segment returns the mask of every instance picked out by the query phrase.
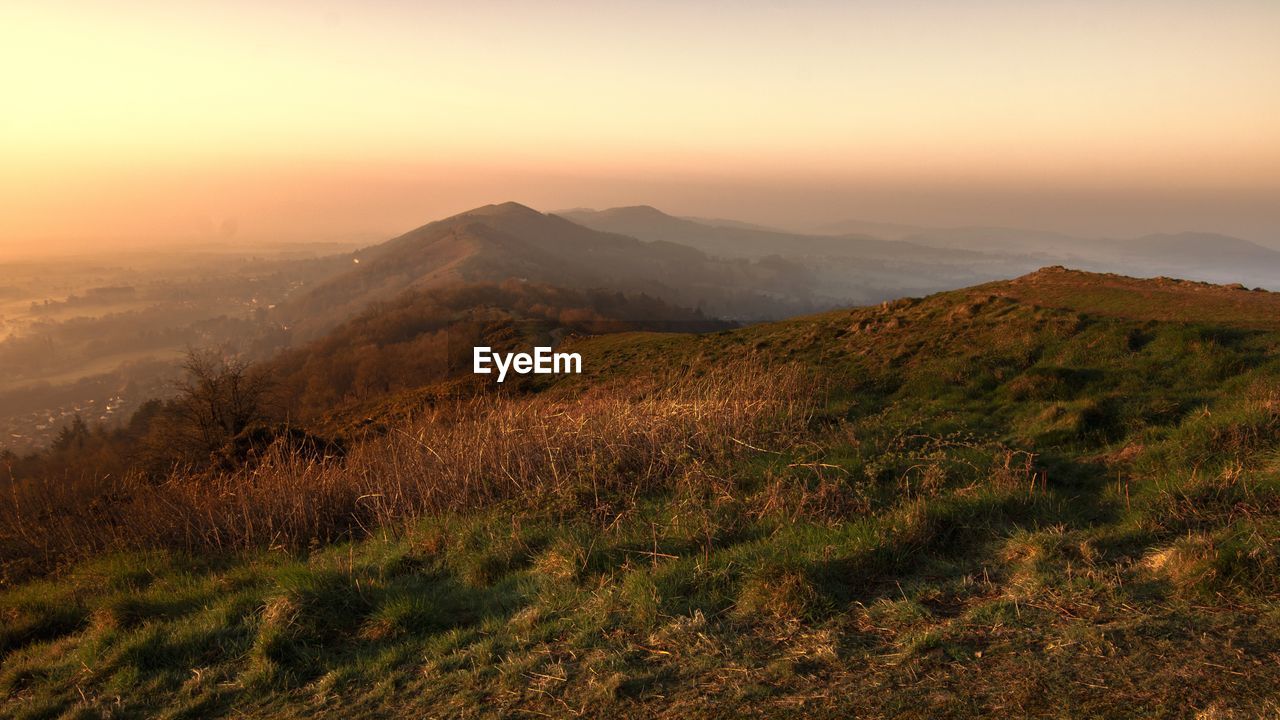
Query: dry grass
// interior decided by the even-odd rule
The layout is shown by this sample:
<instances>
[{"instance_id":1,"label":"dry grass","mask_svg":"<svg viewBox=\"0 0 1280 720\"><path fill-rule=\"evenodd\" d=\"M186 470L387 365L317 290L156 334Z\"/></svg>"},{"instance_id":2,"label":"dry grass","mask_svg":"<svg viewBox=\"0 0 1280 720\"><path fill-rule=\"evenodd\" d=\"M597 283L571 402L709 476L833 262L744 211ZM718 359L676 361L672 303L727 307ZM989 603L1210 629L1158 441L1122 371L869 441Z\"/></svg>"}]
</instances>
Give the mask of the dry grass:
<instances>
[{"instance_id":1,"label":"dry grass","mask_svg":"<svg viewBox=\"0 0 1280 720\"><path fill-rule=\"evenodd\" d=\"M300 547L371 534L426 515L477 508L512 499L542 509L595 512L603 518L615 517L639 496L669 488L681 478L730 461L803 429L819 395L804 374L794 367L774 367L750 358L700 374L678 371L597 385L568 400L542 395L515 398L489 395L435 410L384 436L359 445L343 459L317 460L276 448L255 466L227 474L175 473L158 486L132 477L60 484L34 483L16 487L0 504L0 560L47 566L108 551L154 547L237 550L259 547Z\"/></svg>"},{"instance_id":2,"label":"dry grass","mask_svg":"<svg viewBox=\"0 0 1280 720\"><path fill-rule=\"evenodd\" d=\"M49 536L53 551L159 544L233 548L293 545L389 531L426 515L403 534L303 553L249 552L211 562L201 553L142 552L89 561L45 580L0 590L0 715L221 716L535 716L699 717L708 715L849 717L1270 717L1279 685L1280 425L1275 410L1280 336L1084 317L992 301L952 318L952 294L894 308L900 327L870 339L847 328L880 311L859 311L699 338L664 338L604 337L612 367L575 398L560 384L540 395L481 399L437 411L326 464L281 455L234 476L177 476L139 501L128 484L50 488L61 496L22 495L21 532L0 527L0 539L31 543L63 499L74 517ZM707 368L749 348L809 364L833 391L815 394L803 375L781 367L618 377L678 362Z\"/></svg>"}]
</instances>

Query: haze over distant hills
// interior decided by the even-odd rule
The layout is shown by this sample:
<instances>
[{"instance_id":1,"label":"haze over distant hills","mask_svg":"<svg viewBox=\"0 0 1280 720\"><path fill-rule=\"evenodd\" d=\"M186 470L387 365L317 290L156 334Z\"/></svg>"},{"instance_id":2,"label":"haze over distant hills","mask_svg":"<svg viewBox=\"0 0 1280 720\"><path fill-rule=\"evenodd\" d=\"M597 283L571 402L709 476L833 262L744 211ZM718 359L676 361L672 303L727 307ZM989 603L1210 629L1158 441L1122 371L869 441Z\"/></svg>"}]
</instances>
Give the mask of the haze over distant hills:
<instances>
[{"instance_id":1,"label":"haze over distant hills","mask_svg":"<svg viewBox=\"0 0 1280 720\"><path fill-rule=\"evenodd\" d=\"M1049 264L1143 276L1168 276L1280 288L1280 253L1239 238L1205 233L1185 233L1118 240L1079 238L1059 233L1011 228L928 228L864 224L863 230L877 230L889 237L860 234L821 235L781 231L731 221L679 218L648 206L543 213L513 201L481 207L424 225L386 242L351 253L348 269L283 304L278 315L303 339L313 338L372 304L408 290L514 279L560 287L648 294L678 306L701 309L711 316L747 321L777 318L826 307L867 304L1019 275Z\"/></svg>"},{"instance_id":2,"label":"haze over distant hills","mask_svg":"<svg viewBox=\"0 0 1280 720\"><path fill-rule=\"evenodd\" d=\"M584 226L653 241L663 240L688 245L711 254L732 257L755 257L780 254L803 256L825 255L854 256L870 259L889 260L973 261L979 259L979 254L964 249L944 251L912 243L885 240L863 235L847 236L806 235L718 220L696 220L674 217L649 206L631 206L598 211L570 211L561 215Z\"/></svg>"},{"instance_id":3,"label":"haze over distant hills","mask_svg":"<svg viewBox=\"0 0 1280 720\"><path fill-rule=\"evenodd\" d=\"M1187 232L1172 234L1156 234L1124 239L1088 239L1053 233L1002 228L961 228L949 230L928 231L907 236L908 241L941 249L970 248L992 253L1022 254L1053 260L1084 269L1147 276L1172 276L1221 283L1239 283L1274 288L1280 287L1280 253L1247 240L1213 233Z\"/></svg>"},{"instance_id":4,"label":"haze over distant hills","mask_svg":"<svg viewBox=\"0 0 1280 720\"><path fill-rule=\"evenodd\" d=\"M895 263L906 263L915 285L931 289L960 286L956 271L962 267L972 274L967 279L1006 277L1049 263L1061 263L1084 269L1148 276L1173 276L1222 283L1239 283L1274 288L1280 287L1280 252L1241 238L1206 232L1154 234L1124 239L1083 238L1050 231L1000 227L937 228L853 220L829 225L812 234L763 229L721 221L695 221L669 216L651 207L637 206L595 211L578 209L564 213L567 218L596 229L629 234L647 240L665 239L690 245L712 254L749 257L775 253L787 258L807 258L815 272L838 267L846 281L856 272L885 262L876 270L889 271ZM840 262L849 259L864 261L851 268ZM901 288L913 285L904 279L892 278ZM883 274L867 281L886 280Z\"/></svg>"},{"instance_id":5,"label":"haze over distant hills","mask_svg":"<svg viewBox=\"0 0 1280 720\"><path fill-rule=\"evenodd\" d=\"M390 299L402 291L465 283L502 281L510 278L570 288L608 288L614 291L649 294L684 307L702 308L710 315L739 319L759 319L782 316L814 308L813 279L801 265L774 257L753 259L710 256L696 248L664 240L648 240L595 230L513 202L480 207L421 227L389 241L352 253L352 269L324 282L282 308L283 316L303 329L303 335L313 335L378 301Z\"/></svg>"},{"instance_id":6,"label":"haze over distant hills","mask_svg":"<svg viewBox=\"0 0 1280 720\"><path fill-rule=\"evenodd\" d=\"M569 211L563 215L580 224L604 231L625 234L651 241L668 241L688 245L715 256L751 258L778 256L801 265L816 278L815 292L840 304L866 304L911 294L921 294L1024 273L1039 266L1032 258L1003 257L962 248L943 249L915 243L887 240L863 235L843 236L810 235L738 225L708 224L721 221L698 221L674 217L646 205L597 211Z\"/></svg>"},{"instance_id":7,"label":"haze over distant hills","mask_svg":"<svg viewBox=\"0 0 1280 720\"><path fill-rule=\"evenodd\" d=\"M418 293L417 318L446 306L451 316L432 319L431 327L462 323L470 314L495 311L480 289L515 282L544 288L549 297L560 297L575 310L590 306L609 319L633 309L663 307L662 317L624 318L639 321L687 317L691 331L702 319L750 322L788 317L828 308L867 305L1018 276L1048 265L1147 277L1164 276L1280 289L1280 252L1228 235L1189 232L1107 240L1012 228L944 228L849 222L812 234L768 228L730 220L676 217L649 206L544 213L512 201L459 213L354 252L311 259L246 259L239 269L201 267L202 261L173 257L158 283L140 268L90 273L80 284L58 293L41 279L12 277L0 324L8 336L0 345L0 365L9 381L0 400L0 430L24 448L58 430L58 420L82 408L123 396L130 402L146 394L134 389L159 385L185 345L232 348L261 361L285 347L301 348L362 313L376 316L411 292ZM97 286L132 286L127 302L103 305L84 294ZM452 298L478 298L473 313L450 303L422 305L423 292L457 292ZM529 308L510 313L514 319L557 316ZM417 321L406 342L416 342L426 320ZM602 303L600 292L619 296L617 304ZM382 356L386 342L370 341Z\"/></svg>"}]
</instances>

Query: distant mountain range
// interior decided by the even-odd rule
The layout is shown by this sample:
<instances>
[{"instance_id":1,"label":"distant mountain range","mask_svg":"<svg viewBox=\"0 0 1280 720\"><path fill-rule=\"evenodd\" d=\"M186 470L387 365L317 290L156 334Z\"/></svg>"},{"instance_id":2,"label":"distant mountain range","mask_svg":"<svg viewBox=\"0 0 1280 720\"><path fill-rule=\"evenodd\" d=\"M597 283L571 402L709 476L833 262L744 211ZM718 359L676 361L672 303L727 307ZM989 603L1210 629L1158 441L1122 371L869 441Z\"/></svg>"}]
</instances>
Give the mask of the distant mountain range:
<instances>
[{"instance_id":1,"label":"distant mountain range","mask_svg":"<svg viewBox=\"0 0 1280 720\"><path fill-rule=\"evenodd\" d=\"M1169 276L1221 283L1239 283L1280 289L1280 253L1247 240L1213 233L1189 232L1173 234L1156 234L1124 239L1087 239L1052 233L1001 228L963 228L950 230L936 230L907 236L906 241L947 250L963 247L990 253L1021 254L1060 262L1083 269L1146 276Z\"/></svg>"},{"instance_id":2,"label":"distant mountain range","mask_svg":"<svg viewBox=\"0 0 1280 720\"><path fill-rule=\"evenodd\" d=\"M277 313L300 340L312 339L377 302L391 300L404 291L513 280L557 287L645 294L676 306L704 311L707 316L746 321L773 319L829 307L868 304L1020 275L1045 265L1060 264L1088 270L1143 276L1174 276L1215 282L1280 287L1280 253L1239 238L1203 233L1153 235L1123 240L1086 239L1051 232L982 227L935 229L897 225L844 223L830 230L863 229L857 234L807 234L782 231L736 222L675 217L648 206L543 213L513 201L477 208L423 226L388 241L351 253L349 268L283 304Z\"/></svg>"},{"instance_id":3,"label":"distant mountain range","mask_svg":"<svg viewBox=\"0 0 1280 720\"><path fill-rule=\"evenodd\" d=\"M1239 283L1280 289L1280 252L1246 240L1214 233L1192 232L1150 235L1126 239L1082 238L1054 232L1000 227L933 228L852 220L825 226L813 234L793 233L719 221L696 221L672 217L648 206L637 206L595 211L578 209L563 214L571 220L595 229L627 234L647 240L664 239L696 247L708 253L730 257L752 257L776 253L788 259L795 258L821 272L834 259L842 272L850 270L840 262L854 259L871 268L876 263L905 263L915 275L915 286L931 289L961 286L968 280L1008 277L1048 263L1059 263L1085 269L1145 276L1165 275L1222 283ZM939 271L939 266L967 269L973 276L962 279Z\"/></svg>"},{"instance_id":4,"label":"distant mountain range","mask_svg":"<svg viewBox=\"0 0 1280 720\"><path fill-rule=\"evenodd\" d=\"M291 365L281 370L309 406L322 407L381 389L410 386L457 364L446 348L473 329L489 343L525 341L529 326L544 338L631 328L703 331L720 320L738 323L780 319L836 307L863 306L1021 276L1048 265L1144 277L1165 276L1280 290L1280 252L1239 238L1207 233L1180 233L1107 240L1012 228L941 228L850 222L807 233L773 229L730 220L676 217L649 206L543 213L516 202L483 206L427 224L389 240L350 253L262 265L196 294L187 282L172 297L183 301L95 318L74 318L56 326L64 340L47 344L51 331L6 342L8 376L20 378L23 367L55 367L59 361L95 387L114 387L106 397L120 395L123 378L158 386L173 368L174 343L235 348L255 360L266 360L288 346ZM47 387L16 383L1 401L0 424L14 438L32 437L78 403L87 406L88 391L61 381ZM86 369L74 365L77 348L97 359L107 347L125 360ZM178 316L181 332L133 332L132 327ZM13 362L20 350L27 366ZM190 311L207 314L183 320Z\"/></svg>"},{"instance_id":5,"label":"distant mountain range","mask_svg":"<svg viewBox=\"0 0 1280 720\"><path fill-rule=\"evenodd\" d=\"M574 222L598 230L627 235L650 241L666 241L691 246L709 254L729 257L798 256L847 256L867 259L939 263L956 262L972 262L980 259L980 254L962 249L945 251L913 243L880 239L864 235L850 236L805 235L738 224L712 224L726 221L684 219L670 216L650 206L631 206L598 211L572 211L561 215Z\"/></svg>"},{"instance_id":6,"label":"distant mountain range","mask_svg":"<svg viewBox=\"0 0 1280 720\"><path fill-rule=\"evenodd\" d=\"M283 306L280 313L306 337L312 337L378 301L389 300L404 291L478 282L499 282L510 278L555 286L648 294L673 304L700 309L713 316L751 320L778 317L814 309L813 277L801 264L777 258L713 257L694 247L665 240L648 240L592 229L559 216L541 213L516 202L481 207L423 226L384 243L351 253L351 267Z\"/></svg>"},{"instance_id":7,"label":"distant mountain range","mask_svg":"<svg viewBox=\"0 0 1280 720\"><path fill-rule=\"evenodd\" d=\"M938 248L919 243L883 239L864 235L811 235L739 225L711 224L719 221L700 221L674 217L646 205L597 211L578 210L562 213L572 221L598 230L629 235L648 241L669 241L693 247L713 256L745 258L778 257L799 264L815 277L814 293L831 305L866 304L908 295L918 295L1018 275L1046 264L1029 257L1010 257L963 248Z\"/></svg>"}]
</instances>

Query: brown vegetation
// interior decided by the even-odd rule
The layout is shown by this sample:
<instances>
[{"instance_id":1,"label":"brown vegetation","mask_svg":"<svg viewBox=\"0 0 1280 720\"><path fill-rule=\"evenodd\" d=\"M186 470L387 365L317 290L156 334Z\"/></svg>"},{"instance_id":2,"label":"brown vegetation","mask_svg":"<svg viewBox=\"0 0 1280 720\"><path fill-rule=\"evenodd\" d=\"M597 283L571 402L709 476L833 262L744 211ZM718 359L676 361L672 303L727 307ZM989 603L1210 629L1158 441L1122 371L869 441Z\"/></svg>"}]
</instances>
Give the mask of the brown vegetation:
<instances>
[{"instance_id":1,"label":"brown vegetation","mask_svg":"<svg viewBox=\"0 0 1280 720\"><path fill-rule=\"evenodd\" d=\"M484 395L426 412L409 425L356 447L344 457L305 454L285 442L274 443L257 463L228 472L178 470L156 483L140 473L53 483L37 481L17 483L0 503L0 560L24 559L41 567L112 550L163 547L197 550L309 545L368 534L423 515L473 508L516 497L530 504L598 512L609 519L624 511L626 501L676 484L685 476L749 452L778 434L801 429L818 395L799 370L748 360L701 374L678 372L603 384L569 401L543 395L521 398ZM190 398L197 401L205 392L196 385Z\"/></svg>"},{"instance_id":2,"label":"brown vegetation","mask_svg":"<svg viewBox=\"0 0 1280 720\"><path fill-rule=\"evenodd\" d=\"M392 300L376 304L328 333L324 338L285 352L267 363L264 370L277 379L292 422L308 422L333 411L339 405L425 385L470 370L472 346L487 345L509 351L535 344L552 345L556 336L572 333L594 334L636 330L699 332L723 329L731 324L706 318L699 312L678 307L649 296L596 290L582 291L514 280L497 283L470 283L406 292Z\"/></svg>"}]
</instances>

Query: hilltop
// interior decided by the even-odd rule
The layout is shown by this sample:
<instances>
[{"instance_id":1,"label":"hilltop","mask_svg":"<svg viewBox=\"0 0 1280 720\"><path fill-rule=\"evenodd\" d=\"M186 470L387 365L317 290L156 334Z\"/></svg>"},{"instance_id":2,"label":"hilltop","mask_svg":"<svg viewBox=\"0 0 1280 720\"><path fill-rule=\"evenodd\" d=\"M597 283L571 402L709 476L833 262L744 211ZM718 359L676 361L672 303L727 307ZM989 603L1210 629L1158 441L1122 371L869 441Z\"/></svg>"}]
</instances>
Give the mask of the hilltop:
<instances>
[{"instance_id":1,"label":"hilltop","mask_svg":"<svg viewBox=\"0 0 1280 720\"><path fill-rule=\"evenodd\" d=\"M0 514L0 541L13 582L0 594L0 692L9 714L408 716L596 715L650 717L803 715L807 717L1258 717L1278 711L1280 679L1280 338L1273 293L1171 280L1145 280L1049 268L1018 279L696 336L645 332L566 338L585 359L583 376L540 377L458 401L433 401L340 457L321 461L279 452L251 468L138 486L112 480L95 491L14 493ZM43 579L16 582L22 559L49 555L83 558Z\"/></svg>"},{"instance_id":2,"label":"hilltop","mask_svg":"<svg viewBox=\"0 0 1280 720\"><path fill-rule=\"evenodd\" d=\"M1209 232L1156 233L1136 237L1104 238L1072 236L1063 233L1023 228L973 226L969 227L931 228L850 221L826 226L820 232L833 235L860 237L870 235L943 251L967 250L1011 259L1018 258L1044 264L1055 262L1099 272L1122 272L1150 277L1164 275L1221 283L1241 282L1262 285L1272 289L1280 288L1280 251L1240 238Z\"/></svg>"},{"instance_id":3,"label":"hilltop","mask_svg":"<svg viewBox=\"0 0 1280 720\"><path fill-rule=\"evenodd\" d=\"M745 318L778 317L812 307L807 273L799 266L777 259L767 262L711 258L696 249L669 242L648 242L622 235L592 230L555 215L542 213L515 202L481 207L428 224L390 240L351 254L351 269L320 284L283 306L280 313L303 338L312 339L373 303L390 300L402 292L471 283L502 282L511 278L573 289L597 289L648 294L684 307L701 308L712 315Z\"/></svg>"},{"instance_id":4,"label":"hilltop","mask_svg":"<svg viewBox=\"0 0 1280 720\"><path fill-rule=\"evenodd\" d=\"M1005 283L998 283L977 288L974 292L986 291L1047 307L1065 308L1095 314L1135 320L1211 323L1229 327L1280 330L1280 294L1257 288L1251 290L1240 284L1222 285L1169 278L1140 279L1114 274L1097 274L1052 267Z\"/></svg>"},{"instance_id":5,"label":"hilltop","mask_svg":"<svg viewBox=\"0 0 1280 720\"><path fill-rule=\"evenodd\" d=\"M949 289L1024 273L1043 265L1058 263L1099 272L1122 272L1150 277L1165 275L1222 283L1243 282L1276 289L1280 280L1280 252L1244 239L1208 232L1163 233L1131 238L1093 238L1025 228L981 227L932 228L852 221L827 225L809 234L751 227L728 221L675 218L647 205L596 210L575 209L562 215L584 226L648 240L664 240L684 244L714 255L729 257L758 257L777 254L805 265L819 278L823 292L843 297L894 289L908 293Z\"/></svg>"}]
</instances>

